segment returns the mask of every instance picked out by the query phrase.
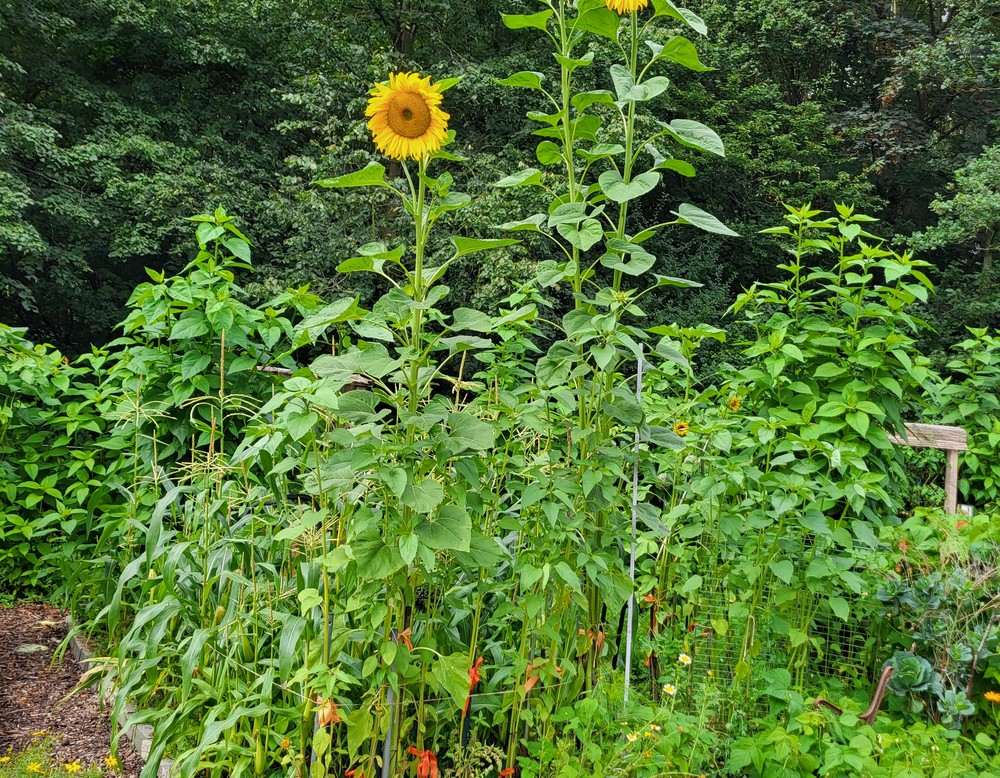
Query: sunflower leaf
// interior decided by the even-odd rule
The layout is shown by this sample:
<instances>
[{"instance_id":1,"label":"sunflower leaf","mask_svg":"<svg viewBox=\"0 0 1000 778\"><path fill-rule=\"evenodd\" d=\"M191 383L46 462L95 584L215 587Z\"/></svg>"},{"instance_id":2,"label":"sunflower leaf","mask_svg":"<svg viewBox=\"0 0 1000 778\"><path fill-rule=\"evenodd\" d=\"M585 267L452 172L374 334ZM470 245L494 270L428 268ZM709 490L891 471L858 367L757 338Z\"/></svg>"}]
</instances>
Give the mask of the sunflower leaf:
<instances>
[{"instance_id":1,"label":"sunflower leaf","mask_svg":"<svg viewBox=\"0 0 1000 778\"><path fill-rule=\"evenodd\" d=\"M504 79L497 80L497 84L501 86L536 89L543 90L541 82L544 77L542 73L531 71L520 71Z\"/></svg>"},{"instance_id":2,"label":"sunflower leaf","mask_svg":"<svg viewBox=\"0 0 1000 778\"><path fill-rule=\"evenodd\" d=\"M323 179L316 181L317 185L327 188L344 188L374 186L386 186L384 179L385 170L384 166L376 162L372 162L360 171L332 178Z\"/></svg>"},{"instance_id":3,"label":"sunflower leaf","mask_svg":"<svg viewBox=\"0 0 1000 778\"><path fill-rule=\"evenodd\" d=\"M545 31L547 26L547 20L553 15L553 11L549 10L545 10L531 15L507 14L501 14L502 20L505 26L510 29L536 28Z\"/></svg>"}]
</instances>

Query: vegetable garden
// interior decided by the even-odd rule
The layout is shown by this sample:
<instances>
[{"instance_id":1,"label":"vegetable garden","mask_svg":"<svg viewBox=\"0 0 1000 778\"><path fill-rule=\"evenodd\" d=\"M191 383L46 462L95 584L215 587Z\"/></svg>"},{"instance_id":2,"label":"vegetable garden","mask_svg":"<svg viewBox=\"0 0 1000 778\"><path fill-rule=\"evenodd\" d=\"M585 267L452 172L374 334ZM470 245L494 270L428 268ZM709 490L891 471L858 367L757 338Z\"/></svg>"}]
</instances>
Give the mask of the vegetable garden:
<instances>
[{"instance_id":1,"label":"vegetable garden","mask_svg":"<svg viewBox=\"0 0 1000 778\"><path fill-rule=\"evenodd\" d=\"M705 69L690 38L707 33L699 17L667 0L585 0L540 4L538 13L503 16L506 26L551 42L553 58L501 82L536 96L537 167L516 164L496 186L510 193L511 211L477 236L443 236L472 198L459 191L463 160L447 115L449 82L401 72L375 88L367 110L375 144L392 161L316 182L332 190L369 186L374 206L408 215L412 231L360 247L337 271L374 274L385 292L368 310L352 295L326 302L302 286L252 306L239 285L252 271L250 242L223 208L193 218L194 260L176 277L152 271L130 298L120 337L71 363L17 329L0 327L0 580L13 593L53 593L106 649L83 681L114 680L113 722L130 704L155 733L143 778L169 757L176 776L405 776L969 776L1000 775L999 517L995 515L1000 339L974 329L942 372L919 350L920 307L934 291L925 261L892 250L872 219L838 203L830 213L798 205L771 231L781 281L755 284L733 301L724 328L649 323L641 307L647 295L684 294L694 283L658 274L646 244L657 233L698 229L736 240L735 233L695 204L680 204L669 223L641 224L629 207L654 188L696 173L685 150L724 155L722 139L696 120L654 118L672 68ZM547 259L491 313L448 305L448 276L521 240ZM917 420L963 426L970 436L958 487L978 511L960 516L941 511L943 454L895 446L890 437ZM539 214L515 211L526 190L547 199ZM713 356L723 341L740 356L732 365Z\"/></svg>"}]
</instances>

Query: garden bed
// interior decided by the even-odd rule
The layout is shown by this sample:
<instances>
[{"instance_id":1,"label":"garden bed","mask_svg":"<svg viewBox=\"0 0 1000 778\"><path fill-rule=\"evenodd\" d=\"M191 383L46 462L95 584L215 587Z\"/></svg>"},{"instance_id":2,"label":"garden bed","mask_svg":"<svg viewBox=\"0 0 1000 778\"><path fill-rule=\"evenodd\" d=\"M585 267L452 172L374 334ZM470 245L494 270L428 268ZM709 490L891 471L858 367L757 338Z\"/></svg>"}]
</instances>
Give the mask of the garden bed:
<instances>
[{"instance_id":1,"label":"garden bed","mask_svg":"<svg viewBox=\"0 0 1000 778\"><path fill-rule=\"evenodd\" d=\"M49 605L27 604L12 608L0 608L0 749L4 754L11 747L16 753L42 738L48 738L52 744L51 758L54 763L71 763L77 761L85 767L98 767L108 774L112 773L106 762L109 756L110 728L107 711L101 709L96 690L90 689L66 699L79 680L82 670L68 652L60 662L53 662L53 658L66 633L65 615ZM129 778L139 775L142 765L132 748L123 742L118 754L121 766L119 774Z\"/></svg>"}]
</instances>

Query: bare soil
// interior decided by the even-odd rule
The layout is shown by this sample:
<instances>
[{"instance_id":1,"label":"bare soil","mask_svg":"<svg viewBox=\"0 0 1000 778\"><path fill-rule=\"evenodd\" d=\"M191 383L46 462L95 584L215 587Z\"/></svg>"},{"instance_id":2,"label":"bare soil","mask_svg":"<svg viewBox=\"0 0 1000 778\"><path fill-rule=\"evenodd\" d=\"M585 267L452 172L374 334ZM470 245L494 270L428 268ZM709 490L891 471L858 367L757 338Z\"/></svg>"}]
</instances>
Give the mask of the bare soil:
<instances>
[{"instance_id":1,"label":"bare soil","mask_svg":"<svg viewBox=\"0 0 1000 778\"><path fill-rule=\"evenodd\" d=\"M83 672L68 651L59 664L54 662L55 651L65 637L67 628L65 614L50 606L39 604L26 604L11 608L0 608L0 754L12 747L16 752L44 733L54 741L53 758L61 763L79 760L81 764L98 766L108 772L104 762L110 753L110 727L108 710L100 706L96 690L92 688L69 697ZM126 740L122 737L118 754L124 778L137 778L143 764Z\"/></svg>"}]
</instances>

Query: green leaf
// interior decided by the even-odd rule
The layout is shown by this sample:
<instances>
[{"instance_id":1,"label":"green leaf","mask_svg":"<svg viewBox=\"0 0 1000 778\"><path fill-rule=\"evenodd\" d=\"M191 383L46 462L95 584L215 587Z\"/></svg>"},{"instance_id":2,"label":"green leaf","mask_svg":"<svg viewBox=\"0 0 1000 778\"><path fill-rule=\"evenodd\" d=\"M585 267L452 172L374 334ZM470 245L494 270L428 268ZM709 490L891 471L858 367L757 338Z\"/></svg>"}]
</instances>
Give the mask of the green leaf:
<instances>
[{"instance_id":1,"label":"green leaf","mask_svg":"<svg viewBox=\"0 0 1000 778\"><path fill-rule=\"evenodd\" d=\"M587 251L603 239L604 234L600 223L595 219L587 218L578 226L571 223L560 223L556 225L557 231L573 245L582 251Z\"/></svg>"},{"instance_id":2,"label":"green leaf","mask_svg":"<svg viewBox=\"0 0 1000 778\"><path fill-rule=\"evenodd\" d=\"M527 168L504 178L496 182L494 186L500 188L509 188L523 186L542 186L542 173L538 170L534 168Z\"/></svg>"},{"instance_id":3,"label":"green leaf","mask_svg":"<svg viewBox=\"0 0 1000 778\"><path fill-rule=\"evenodd\" d=\"M463 709L469 692L469 672L470 666L467 652L459 652L446 656L441 656L434 664L431 671L431 684L437 693L449 695L455 704L456 709Z\"/></svg>"},{"instance_id":4,"label":"green leaf","mask_svg":"<svg viewBox=\"0 0 1000 778\"><path fill-rule=\"evenodd\" d=\"M624 273L631 276L638 276L648 271L655 263L655 256L646 252L640 251L631 253L630 261L626 262L622 256L611 252L605 253L600 260L601 265L610 269Z\"/></svg>"},{"instance_id":5,"label":"green leaf","mask_svg":"<svg viewBox=\"0 0 1000 778\"><path fill-rule=\"evenodd\" d=\"M695 168L689 163L682 160L671 158L665 158L658 161L653 168L653 170L659 170L666 169L671 170L685 177L693 177L697 174Z\"/></svg>"},{"instance_id":6,"label":"green leaf","mask_svg":"<svg viewBox=\"0 0 1000 778\"><path fill-rule=\"evenodd\" d=\"M828 601L833 613L844 622L848 622L850 611L849 603L843 597L831 596Z\"/></svg>"},{"instance_id":7,"label":"green leaf","mask_svg":"<svg viewBox=\"0 0 1000 778\"><path fill-rule=\"evenodd\" d=\"M197 338L209 332L209 325L204 315L201 311L189 311L184 313L180 319L172 326L169 338L171 340L185 340Z\"/></svg>"},{"instance_id":8,"label":"green leaf","mask_svg":"<svg viewBox=\"0 0 1000 778\"><path fill-rule=\"evenodd\" d=\"M398 498L402 498L408 479L406 470L400 467L389 467L378 470L379 475L383 481L388 487L391 493Z\"/></svg>"},{"instance_id":9,"label":"green leaf","mask_svg":"<svg viewBox=\"0 0 1000 778\"><path fill-rule=\"evenodd\" d=\"M518 244L522 241L515 239L479 239L459 237L452 237L451 240L456 249L455 258L475 253Z\"/></svg>"},{"instance_id":10,"label":"green leaf","mask_svg":"<svg viewBox=\"0 0 1000 778\"><path fill-rule=\"evenodd\" d=\"M700 72L710 71L715 69L704 65L699 60L697 50L693 43L683 36L675 36L661 46L650 41L645 42L654 51L654 59L665 58L682 65L693 71Z\"/></svg>"},{"instance_id":11,"label":"green leaf","mask_svg":"<svg viewBox=\"0 0 1000 778\"><path fill-rule=\"evenodd\" d=\"M792 562L788 560L771 560L768 565L773 574L780 580L786 584L790 583L791 579L794 574L794 566Z\"/></svg>"},{"instance_id":12,"label":"green leaf","mask_svg":"<svg viewBox=\"0 0 1000 778\"><path fill-rule=\"evenodd\" d=\"M690 594L700 589L703 583L703 576L695 574L690 577L684 584L680 590L682 594Z\"/></svg>"},{"instance_id":13,"label":"green leaf","mask_svg":"<svg viewBox=\"0 0 1000 778\"><path fill-rule=\"evenodd\" d=\"M547 30L547 21L553 14L553 10L547 10L528 15L510 14L501 14L502 21L505 26L510 29L517 29L534 28L542 30Z\"/></svg>"},{"instance_id":14,"label":"green leaf","mask_svg":"<svg viewBox=\"0 0 1000 778\"><path fill-rule=\"evenodd\" d=\"M317 181L317 185L327 188L345 188L375 186L387 186L384 180L385 168L380 163L372 162L359 171L341 176Z\"/></svg>"},{"instance_id":15,"label":"green leaf","mask_svg":"<svg viewBox=\"0 0 1000 778\"><path fill-rule=\"evenodd\" d=\"M724 225L719 219L705 211L690 204L684 203L679 206L677 211L672 211L678 218L678 222L682 224L689 224L707 232L736 237L740 235Z\"/></svg>"},{"instance_id":16,"label":"green leaf","mask_svg":"<svg viewBox=\"0 0 1000 778\"><path fill-rule=\"evenodd\" d=\"M441 483L430 478L426 478L417 484L407 484L403 492L401 499L403 503L418 513L429 514L441 503L444 497L444 490Z\"/></svg>"},{"instance_id":17,"label":"green leaf","mask_svg":"<svg viewBox=\"0 0 1000 778\"><path fill-rule=\"evenodd\" d=\"M707 34L707 26L703 20L696 14L685 8L679 8L670 0L653 0L653 6L655 10L654 18L658 16L667 16L678 19L703 36Z\"/></svg>"},{"instance_id":18,"label":"green leaf","mask_svg":"<svg viewBox=\"0 0 1000 778\"><path fill-rule=\"evenodd\" d=\"M680 144L725 157L724 145L721 139L714 131L702 124L693 120L675 119L668 124L660 122L660 127Z\"/></svg>"},{"instance_id":19,"label":"green leaf","mask_svg":"<svg viewBox=\"0 0 1000 778\"><path fill-rule=\"evenodd\" d=\"M498 225L497 228L506 231L527 231L539 233L543 233L541 226L546 220L546 216L542 214L537 214L522 220L508 222Z\"/></svg>"},{"instance_id":20,"label":"green leaf","mask_svg":"<svg viewBox=\"0 0 1000 778\"><path fill-rule=\"evenodd\" d=\"M472 529L471 519L466 511L462 507L455 505L444 505L433 519L428 519L420 522L416 528L416 533L423 544L432 549L441 550L452 550L468 552L470 548Z\"/></svg>"},{"instance_id":21,"label":"green leaf","mask_svg":"<svg viewBox=\"0 0 1000 778\"><path fill-rule=\"evenodd\" d=\"M491 425L465 412L454 412L448 416L448 424L450 429L447 440L449 449L453 455L467 450L484 451L491 449L494 444L494 433Z\"/></svg>"},{"instance_id":22,"label":"green leaf","mask_svg":"<svg viewBox=\"0 0 1000 778\"><path fill-rule=\"evenodd\" d=\"M617 170L608 170L601 174L598 181L601 189L608 198L617 203L623 203L641 196L653 190L658 183L660 178L659 174L653 171L648 171L637 176L626 184Z\"/></svg>"},{"instance_id":23,"label":"green leaf","mask_svg":"<svg viewBox=\"0 0 1000 778\"><path fill-rule=\"evenodd\" d=\"M616 13L605 7L598 7L582 13L575 23L576 29L591 32L611 40L617 40L620 20Z\"/></svg>"},{"instance_id":24,"label":"green leaf","mask_svg":"<svg viewBox=\"0 0 1000 778\"><path fill-rule=\"evenodd\" d=\"M539 143L536 149L536 157L540 164L547 166L555 165L563 161L562 151L558 145L551 141L546 140Z\"/></svg>"},{"instance_id":25,"label":"green leaf","mask_svg":"<svg viewBox=\"0 0 1000 778\"><path fill-rule=\"evenodd\" d=\"M543 73L532 71L521 71L511 75L504 79L497 81L498 85L510 87L535 89L545 91L542 85Z\"/></svg>"}]
</instances>

